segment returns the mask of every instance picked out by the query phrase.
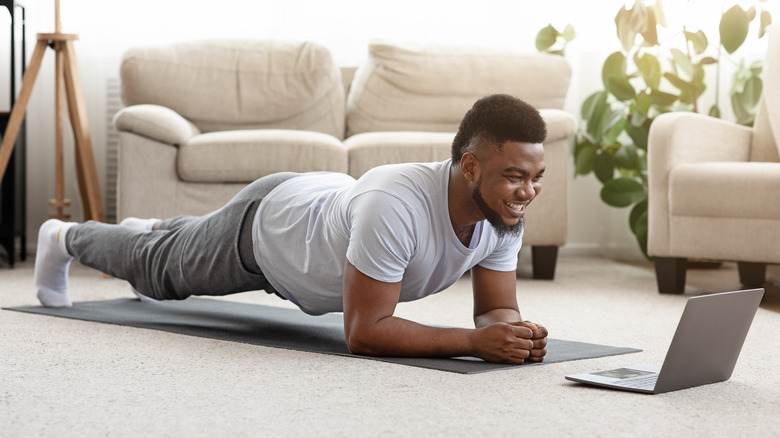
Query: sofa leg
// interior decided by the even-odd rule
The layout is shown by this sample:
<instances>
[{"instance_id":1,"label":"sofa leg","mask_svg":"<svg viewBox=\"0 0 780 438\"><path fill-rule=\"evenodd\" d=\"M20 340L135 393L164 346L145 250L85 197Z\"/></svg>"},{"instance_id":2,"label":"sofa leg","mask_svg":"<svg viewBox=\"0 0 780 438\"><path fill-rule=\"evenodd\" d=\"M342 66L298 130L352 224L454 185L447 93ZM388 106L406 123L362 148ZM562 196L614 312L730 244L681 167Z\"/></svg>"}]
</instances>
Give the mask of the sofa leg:
<instances>
[{"instance_id":1,"label":"sofa leg","mask_svg":"<svg viewBox=\"0 0 780 438\"><path fill-rule=\"evenodd\" d=\"M743 262L737 262L740 281L742 285L748 288L754 288L762 286L765 282L766 276L767 264L763 263Z\"/></svg>"},{"instance_id":2,"label":"sofa leg","mask_svg":"<svg viewBox=\"0 0 780 438\"><path fill-rule=\"evenodd\" d=\"M687 258L659 257L655 256L654 263L656 276L659 293L666 294L683 294L685 287L687 262Z\"/></svg>"},{"instance_id":3,"label":"sofa leg","mask_svg":"<svg viewBox=\"0 0 780 438\"><path fill-rule=\"evenodd\" d=\"M558 247L556 246L532 246L532 256L533 278L536 279L541 279L552 280L554 277L557 259Z\"/></svg>"}]
</instances>

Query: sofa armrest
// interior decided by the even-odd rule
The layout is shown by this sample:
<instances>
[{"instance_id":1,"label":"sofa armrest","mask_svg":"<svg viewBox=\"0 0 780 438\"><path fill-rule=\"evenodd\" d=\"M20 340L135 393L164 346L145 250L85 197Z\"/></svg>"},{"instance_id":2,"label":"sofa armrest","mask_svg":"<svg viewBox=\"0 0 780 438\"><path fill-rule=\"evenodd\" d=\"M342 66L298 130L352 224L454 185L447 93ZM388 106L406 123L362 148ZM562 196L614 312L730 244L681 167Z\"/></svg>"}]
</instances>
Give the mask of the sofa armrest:
<instances>
[{"instance_id":1,"label":"sofa armrest","mask_svg":"<svg viewBox=\"0 0 780 438\"><path fill-rule=\"evenodd\" d=\"M650 255L668 256L670 251L669 230L669 177L671 170L682 164L701 162L748 162L752 138L752 129L718 119L694 113L673 112L660 115L656 118L651 126L648 139L649 217L648 251Z\"/></svg>"},{"instance_id":2,"label":"sofa armrest","mask_svg":"<svg viewBox=\"0 0 780 438\"><path fill-rule=\"evenodd\" d=\"M577 128L577 121L573 116L563 110L555 109L540 109L539 112L545 122L547 130L547 136L544 143L551 143L563 139L567 139L574 134Z\"/></svg>"},{"instance_id":3,"label":"sofa armrest","mask_svg":"<svg viewBox=\"0 0 780 438\"><path fill-rule=\"evenodd\" d=\"M162 106L149 104L143 104L125 107L116 114L113 120L114 125L118 131L128 131L161 142L173 145L183 144L193 136L200 134L200 130L192 123L171 109Z\"/></svg>"}]
</instances>

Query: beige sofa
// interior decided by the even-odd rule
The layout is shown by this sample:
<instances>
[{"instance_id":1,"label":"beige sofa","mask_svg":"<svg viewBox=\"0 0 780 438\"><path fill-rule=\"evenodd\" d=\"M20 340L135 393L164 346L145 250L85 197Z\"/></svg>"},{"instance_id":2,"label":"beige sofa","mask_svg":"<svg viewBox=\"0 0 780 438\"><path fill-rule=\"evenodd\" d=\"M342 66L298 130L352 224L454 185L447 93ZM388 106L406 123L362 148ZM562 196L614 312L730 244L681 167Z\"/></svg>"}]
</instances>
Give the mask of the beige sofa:
<instances>
[{"instance_id":1,"label":"beige sofa","mask_svg":"<svg viewBox=\"0 0 780 438\"><path fill-rule=\"evenodd\" d=\"M542 193L527 214L525 243L533 248L534 277L553 278L558 247L566 243L567 221L566 187L569 140L576 128L576 120L562 110L571 75L569 64L561 57L476 48L377 41L369 46L367 60L356 69L336 67L327 49L312 42L210 40L158 47L141 47L127 51L122 61L120 75L125 106L113 121L119 133L118 216L167 217L179 214L202 214L220 207L248 182L276 171L306 171L325 170L348 173L357 178L373 166L392 163L437 161L449 158L451 143L461 118L477 98L499 91L517 96L539 108L550 130L545 146L547 168Z\"/></svg>"},{"instance_id":2,"label":"beige sofa","mask_svg":"<svg viewBox=\"0 0 780 438\"><path fill-rule=\"evenodd\" d=\"M648 150L649 190L649 223L648 252L654 257L659 293L684 293L687 258L738 262L740 280L747 288L764 284L767 264L780 263L780 153L780 31L772 34L763 74L764 86L754 128L749 128L706 116L690 113L669 113L658 117L651 126Z\"/></svg>"}]
</instances>

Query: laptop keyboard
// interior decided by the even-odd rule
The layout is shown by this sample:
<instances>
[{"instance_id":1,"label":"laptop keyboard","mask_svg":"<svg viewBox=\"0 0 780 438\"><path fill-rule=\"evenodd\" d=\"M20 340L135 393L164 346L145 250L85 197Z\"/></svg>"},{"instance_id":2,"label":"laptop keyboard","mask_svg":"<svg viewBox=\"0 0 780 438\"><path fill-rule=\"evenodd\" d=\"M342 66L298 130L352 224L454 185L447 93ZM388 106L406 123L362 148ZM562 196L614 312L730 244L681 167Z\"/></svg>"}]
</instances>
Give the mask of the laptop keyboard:
<instances>
[{"instance_id":1,"label":"laptop keyboard","mask_svg":"<svg viewBox=\"0 0 780 438\"><path fill-rule=\"evenodd\" d=\"M650 390L654 389L658 377L658 373L649 375L625 379L620 381L619 385L631 388Z\"/></svg>"}]
</instances>

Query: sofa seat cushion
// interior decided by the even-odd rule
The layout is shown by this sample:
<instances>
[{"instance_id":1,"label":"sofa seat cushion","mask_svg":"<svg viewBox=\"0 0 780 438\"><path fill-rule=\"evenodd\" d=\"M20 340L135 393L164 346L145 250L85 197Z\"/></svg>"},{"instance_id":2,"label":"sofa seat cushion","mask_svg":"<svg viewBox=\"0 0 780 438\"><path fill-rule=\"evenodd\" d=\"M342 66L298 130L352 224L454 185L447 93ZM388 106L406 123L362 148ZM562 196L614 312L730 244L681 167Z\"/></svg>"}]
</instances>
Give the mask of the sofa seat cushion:
<instances>
[{"instance_id":1,"label":"sofa seat cushion","mask_svg":"<svg viewBox=\"0 0 780 438\"><path fill-rule=\"evenodd\" d=\"M571 73L570 66L563 57L482 47L375 41L370 44L368 58L357 70L347 98L347 137L364 132L397 131L455 132L463 116L478 98L495 93L506 93L520 98L537 108L563 108Z\"/></svg>"},{"instance_id":2,"label":"sofa seat cushion","mask_svg":"<svg viewBox=\"0 0 780 438\"><path fill-rule=\"evenodd\" d=\"M347 171L347 155L346 148L340 140L330 135L316 132L274 129L267 130L247 130L215 132L198 135L181 145L177 157L177 165L179 176L182 180L190 182L249 183L262 176L281 171L305 172L310 171Z\"/></svg>"},{"instance_id":3,"label":"sofa seat cushion","mask_svg":"<svg viewBox=\"0 0 780 438\"><path fill-rule=\"evenodd\" d=\"M344 143L348 150L349 162L349 172L353 177L358 178L373 167L385 164L393 164L407 162L428 162L443 161L451 156L451 147L455 133L409 132L372 132L359 134L346 139Z\"/></svg>"},{"instance_id":4,"label":"sofa seat cushion","mask_svg":"<svg viewBox=\"0 0 780 438\"><path fill-rule=\"evenodd\" d=\"M685 164L675 167L670 174L670 208L672 216L691 216L721 218L770 219L780 220L780 202L776 202L778 189L780 188L780 163L762 162L710 162L706 163Z\"/></svg>"}]
</instances>

